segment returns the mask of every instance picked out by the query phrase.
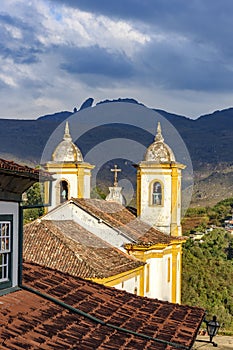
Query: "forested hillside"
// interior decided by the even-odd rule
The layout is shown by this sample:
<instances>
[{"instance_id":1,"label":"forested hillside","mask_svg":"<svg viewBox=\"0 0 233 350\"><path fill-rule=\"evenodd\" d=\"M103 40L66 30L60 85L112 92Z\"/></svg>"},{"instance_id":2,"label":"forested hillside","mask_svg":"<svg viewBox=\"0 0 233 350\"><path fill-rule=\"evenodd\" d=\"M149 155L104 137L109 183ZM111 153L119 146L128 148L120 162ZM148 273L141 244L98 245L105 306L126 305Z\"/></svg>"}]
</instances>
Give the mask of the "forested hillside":
<instances>
[{"instance_id":1,"label":"forested hillside","mask_svg":"<svg viewBox=\"0 0 233 350\"><path fill-rule=\"evenodd\" d=\"M190 239L183 245L182 290L182 303L184 304L200 306L207 310L207 319L210 319L215 314L221 324L221 332L228 334L233 334L233 247L233 236L222 229L216 229L204 236L201 241L194 241Z\"/></svg>"},{"instance_id":2,"label":"forested hillside","mask_svg":"<svg viewBox=\"0 0 233 350\"><path fill-rule=\"evenodd\" d=\"M182 221L183 235L187 235L196 231L200 230L204 230L212 225L219 226L224 226L224 221L231 218L233 211L233 197L230 197L223 200L211 207L210 206L204 207L192 207L188 209Z\"/></svg>"}]
</instances>

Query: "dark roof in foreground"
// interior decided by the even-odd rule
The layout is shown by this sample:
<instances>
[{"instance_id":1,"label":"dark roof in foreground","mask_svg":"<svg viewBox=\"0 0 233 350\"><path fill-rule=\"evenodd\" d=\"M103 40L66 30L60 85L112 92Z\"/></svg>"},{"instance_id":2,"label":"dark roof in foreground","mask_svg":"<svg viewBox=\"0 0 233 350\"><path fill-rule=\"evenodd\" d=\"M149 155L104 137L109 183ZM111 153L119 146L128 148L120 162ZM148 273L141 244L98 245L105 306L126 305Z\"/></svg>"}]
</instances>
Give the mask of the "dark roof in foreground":
<instances>
[{"instance_id":1,"label":"dark roof in foreground","mask_svg":"<svg viewBox=\"0 0 233 350\"><path fill-rule=\"evenodd\" d=\"M45 181L52 180L52 176L47 172L43 171L39 169L34 169L24 165L20 165L12 161L5 160L0 158L0 173L1 177L0 188L0 200L4 200L21 201L21 195L36 182L40 180Z\"/></svg>"},{"instance_id":2,"label":"dark roof in foreground","mask_svg":"<svg viewBox=\"0 0 233 350\"><path fill-rule=\"evenodd\" d=\"M96 199L81 199L71 198L71 203L72 201L81 208L88 212L90 214L104 221L111 226L120 230L121 231L138 245L149 246L159 244L170 244L175 241L176 243L180 241L184 241L186 239L183 237L176 237L170 236L153 227L152 227L138 218L129 210L120 204L119 203Z\"/></svg>"},{"instance_id":3,"label":"dark roof in foreground","mask_svg":"<svg viewBox=\"0 0 233 350\"><path fill-rule=\"evenodd\" d=\"M37 178L39 178L39 176L41 176L48 179L51 179L52 177L51 173L44 171L40 169L34 168L29 167L25 165L21 165L12 161L7 160L0 158L0 171L3 172L10 172L14 173L14 175L20 174L22 176L29 176Z\"/></svg>"},{"instance_id":4,"label":"dark roof in foreground","mask_svg":"<svg viewBox=\"0 0 233 350\"><path fill-rule=\"evenodd\" d=\"M142 297L112 288L102 286L93 282L70 276L38 265L24 263L24 284L40 292L45 293L63 303L59 304L26 290L22 290L0 297L0 349L11 349L20 350L24 349L43 350L53 349L60 350L68 349L87 350L100 349L134 350L146 349L155 350L190 349L197 334L205 310ZM66 308L65 304L69 305L70 309Z\"/></svg>"},{"instance_id":5,"label":"dark roof in foreground","mask_svg":"<svg viewBox=\"0 0 233 350\"><path fill-rule=\"evenodd\" d=\"M72 275L84 278L105 278L123 273L137 268L145 264L139 261L107 243L90 232L72 220L37 220L24 226L24 257L27 261L31 261Z\"/></svg>"}]
</instances>

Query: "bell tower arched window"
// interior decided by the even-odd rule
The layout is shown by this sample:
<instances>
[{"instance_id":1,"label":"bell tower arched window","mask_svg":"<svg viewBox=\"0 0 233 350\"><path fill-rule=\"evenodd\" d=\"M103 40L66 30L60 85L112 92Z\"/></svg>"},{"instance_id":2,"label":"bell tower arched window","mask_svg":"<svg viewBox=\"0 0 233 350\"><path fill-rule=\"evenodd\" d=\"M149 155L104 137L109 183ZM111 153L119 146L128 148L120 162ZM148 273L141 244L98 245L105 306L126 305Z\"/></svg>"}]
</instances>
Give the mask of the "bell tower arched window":
<instances>
[{"instance_id":1,"label":"bell tower arched window","mask_svg":"<svg viewBox=\"0 0 233 350\"><path fill-rule=\"evenodd\" d=\"M157 181L153 183L152 188L152 205L162 205L162 184L158 181Z\"/></svg>"},{"instance_id":2,"label":"bell tower arched window","mask_svg":"<svg viewBox=\"0 0 233 350\"><path fill-rule=\"evenodd\" d=\"M60 183L60 201L61 203L65 202L68 198L68 185L67 181L63 180Z\"/></svg>"}]
</instances>

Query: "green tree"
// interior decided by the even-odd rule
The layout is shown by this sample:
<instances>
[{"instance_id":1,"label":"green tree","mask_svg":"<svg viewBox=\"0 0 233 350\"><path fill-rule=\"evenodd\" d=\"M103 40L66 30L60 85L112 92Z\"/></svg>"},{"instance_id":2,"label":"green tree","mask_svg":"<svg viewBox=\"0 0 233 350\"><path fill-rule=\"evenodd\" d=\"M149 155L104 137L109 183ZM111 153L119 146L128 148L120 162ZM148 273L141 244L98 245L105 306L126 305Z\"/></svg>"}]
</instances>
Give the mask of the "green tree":
<instances>
[{"instance_id":1,"label":"green tree","mask_svg":"<svg viewBox=\"0 0 233 350\"><path fill-rule=\"evenodd\" d=\"M233 245L233 237L223 229L216 229L204 236L202 240L198 242L190 239L183 245L182 278L182 304L196 305L203 308L207 311L209 319L215 314L223 326L221 330L233 334L233 287L232 283L233 277L233 262L232 257L229 253Z\"/></svg>"},{"instance_id":2,"label":"green tree","mask_svg":"<svg viewBox=\"0 0 233 350\"><path fill-rule=\"evenodd\" d=\"M39 205L43 203L42 199L43 191L42 185L40 183L36 183L28 189L25 194L25 199L23 204L27 206L34 205ZM33 221L44 214L44 209L43 207L41 208L29 208L24 210L24 224Z\"/></svg>"}]
</instances>

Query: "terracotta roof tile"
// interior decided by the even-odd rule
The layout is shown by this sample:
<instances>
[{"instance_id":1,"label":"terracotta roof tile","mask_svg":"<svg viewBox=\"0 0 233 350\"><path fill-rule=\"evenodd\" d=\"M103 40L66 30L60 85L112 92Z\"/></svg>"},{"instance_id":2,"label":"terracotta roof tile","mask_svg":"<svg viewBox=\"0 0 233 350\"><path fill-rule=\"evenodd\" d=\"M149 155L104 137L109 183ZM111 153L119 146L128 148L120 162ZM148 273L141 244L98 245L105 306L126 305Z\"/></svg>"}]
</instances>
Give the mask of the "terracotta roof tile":
<instances>
[{"instance_id":1,"label":"terracotta roof tile","mask_svg":"<svg viewBox=\"0 0 233 350\"><path fill-rule=\"evenodd\" d=\"M169 236L165 234L159 230L154 228L142 221L138 218L129 210L123 206L118 203L114 202L108 202L103 200L93 199L78 199L72 198L71 200L77 205L89 213L101 219L113 227L118 229L126 235L133 241L139 245L145 246L149 246L157 244L169 244L174 241L180 241L184 240L184 237L175 237Z\"/></svg>"},{"instance_id":2,"label":"terracotta roof tile","mask_svg":"<svg viewBox=\"0 0 233 350\"><path fill-rule=\"evenodd\" d=\"M45 177L49 179L51 179L51 174L45 171L39 170L41 169L36 169L23 165L18 164L13 161L5 160L1 158L0 159L0 171L10 171L23 175L34 176L38 177L40 176Z\"/></svg>"},{"instance_id":3,"label":"terracotta roof tile","mask_svg":"<svg viewBox=\"0 0 233 350\"><path fill-rule=\"evenodd\" d=\"M8 161L0 158L0 173L1 177L0 188L0 200L11 200L20 202L22 199L21 197L23 193L35 183L41 180L45 181L52 180L52 176L48 173L40 170L31 168L23 165L20 165L12 161Z\"/></svg>"},{"instance_id":4,"label":"terracotta roof tile","mask_svg":"<svg viewBox=\"0 0 233 350\"><path fill-rule=\"evenodd\" d=\"M53 302L26 290L22 290L0 297L0 318L1 322L0 335L0 349L77 349L81 350L92 349L126 349L130 350L141 349L171 350L177 348L176 344L183 346L187 349L191 347L204 315L203 309L185 306L137 296L117 289L105 287L101 285L33 264L24 263L24 284L61 301L100 320L102 324L97 319L91 319L84 315L80 315L71 310L67 310L63 305L58 305ZM131 334L115 328L116 325L137 333ZM163 343L150 339L145 339L136 332L165 342ZM169 341L173 344L165 344Z\"/></svg>"},{"instance_id":5,"label":"terracotta roof tile","mask_svg":"<svg viewBox=\"0 0 233 350\"><path fill-rule=\"evenodd\" d=\"M24 226L24 258L28 261L34 262L46 266L68 273L75 276L79 276L85 278L105 278L129 271L144 265L145 264L130 256L116 248L111 246L82 227L72 220L53 221L47 220L38 220Z\"/></svg>"}]
</instances>

